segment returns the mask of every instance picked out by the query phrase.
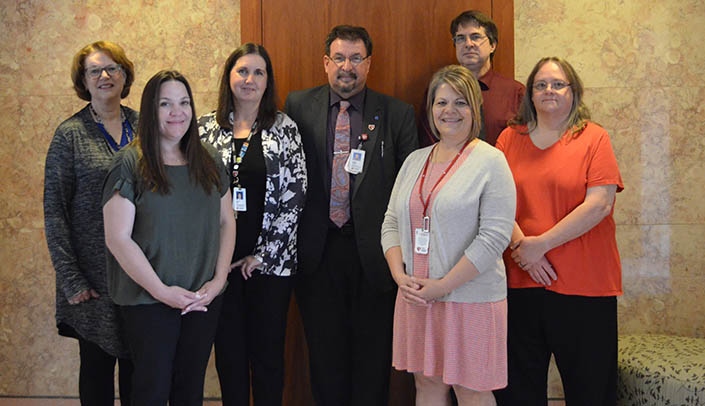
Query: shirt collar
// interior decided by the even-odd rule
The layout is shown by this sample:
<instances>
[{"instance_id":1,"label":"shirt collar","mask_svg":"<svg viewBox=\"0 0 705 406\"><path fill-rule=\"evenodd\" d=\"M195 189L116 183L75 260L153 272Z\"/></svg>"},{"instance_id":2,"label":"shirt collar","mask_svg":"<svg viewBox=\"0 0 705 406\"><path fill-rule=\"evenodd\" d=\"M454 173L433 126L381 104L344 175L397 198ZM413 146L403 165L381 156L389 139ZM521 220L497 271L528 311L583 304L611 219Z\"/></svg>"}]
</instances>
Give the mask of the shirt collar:
<instances>
[{"instance_id":1,"label":"shirt collar","mask_svg":"<svg viewBox=\"0 0 705 406\"><path fill-rule=\"evenodd\" d=\"M353 96L346 100L349 101L354 110L361 112L363 107L366 90L366 86L365 88ZM331 90L328 91L330 95L329 100L329 107L336 105L342 100L344 100L341 96Z\"/></svg>"},{"instance_id":2,"label":"shirt collar","mask_svg":"<svg viewBox=\"0 0 705 406\"><path fill-rule=\"evenodd\" d=\"M490 68L484 75L477 79L480 85L481 91L485 91L490 89L492 80L494 76L494 71Z\"/></svg>"}]
</instances>

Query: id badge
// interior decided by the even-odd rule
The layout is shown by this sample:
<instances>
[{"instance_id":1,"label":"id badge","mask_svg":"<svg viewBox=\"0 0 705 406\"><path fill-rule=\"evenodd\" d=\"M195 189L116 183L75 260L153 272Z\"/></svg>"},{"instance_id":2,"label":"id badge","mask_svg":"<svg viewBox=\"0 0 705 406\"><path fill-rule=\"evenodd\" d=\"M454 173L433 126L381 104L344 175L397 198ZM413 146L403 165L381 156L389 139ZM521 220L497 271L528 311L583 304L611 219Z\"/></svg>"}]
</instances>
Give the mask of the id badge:
<instances>
[{"instance_id":1,"label":"id badge","mask_svg":"<svg viewBox=\"0 0 705 406\"><path fill-rule=\"evenodd\" d=\"M415 228L415 253L424 255L428 254L430 238L430 234L428 230L424 230L423 228Z\"/></svg>"},{"instance_id":2,"label":"id badge","mask_svg":"<svg viewBox=\"0 0 705 406\"><path fill-rule=\"evenodd\" d=\"M246 197L246 188L239 188L235 187L237 188L233 188L233 209L236 211L243 212L247 210Z\"/></svg>"},{"instance_id":3,"label":"id badge","mask_svg":"<svg viewBox=\"0 0 705 406\"><path fill-rule=\"evenodd\" d=\"M357 174L361 173L364 165L365 151L361 149L351 149L348 159L345 165L345 170L352 174Z\"/></svg>"}]
</instances>

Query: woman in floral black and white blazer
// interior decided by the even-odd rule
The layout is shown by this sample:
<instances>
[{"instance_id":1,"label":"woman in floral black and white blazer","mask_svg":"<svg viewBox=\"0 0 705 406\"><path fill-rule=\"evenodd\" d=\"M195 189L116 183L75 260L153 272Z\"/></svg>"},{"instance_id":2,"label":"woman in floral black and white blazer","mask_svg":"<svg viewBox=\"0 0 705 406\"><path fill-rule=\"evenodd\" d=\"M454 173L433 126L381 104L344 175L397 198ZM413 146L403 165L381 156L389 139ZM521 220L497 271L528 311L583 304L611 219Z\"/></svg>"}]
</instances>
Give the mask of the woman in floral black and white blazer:
<instances>
[{"instance_id":1,"label":"woman in floral black and white blazer","mask_svg":"<svg viewBox=\"0 0 705 406\"><path fill-rule=\"evenodd\" d=\"M271 60L263 46L247 43L236 49L226 61L221 80L217 110L198 119L201 138L217 148L231 176L233 196L233 209L237 211L237 237L232 267L241 272L231 272L215 341L216 363L224 405L248 404L250 367L255 405L281 405L284 379L284 349L286 320L292 287L292 277L297 265L296 240L299 218L304 203L307 177L303 150L297 126L287 115L277 110Z\"/></svg>"}]
</instances>

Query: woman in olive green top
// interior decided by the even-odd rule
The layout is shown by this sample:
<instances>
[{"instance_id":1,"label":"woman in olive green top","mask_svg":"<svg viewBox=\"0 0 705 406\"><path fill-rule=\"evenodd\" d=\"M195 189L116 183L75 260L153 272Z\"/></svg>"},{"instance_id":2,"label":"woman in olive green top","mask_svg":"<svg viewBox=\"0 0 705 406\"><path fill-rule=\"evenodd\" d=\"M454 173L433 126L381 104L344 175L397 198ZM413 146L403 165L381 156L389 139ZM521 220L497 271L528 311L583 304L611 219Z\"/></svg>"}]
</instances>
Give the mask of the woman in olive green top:
<instances>
[{"instance_id":1,"label":"woman in olive green top","mask_svg":"<svg viewBox=\"0 0 705 406\"><path fill-rule=\"evenodd\" d=\"M224 290L235 240L235 222L228 177L214 149L200 144L190 86L182 75L174 71L160 71L148 82L142 96L138 138L116 156L105 182L103 193L103 209L107 247L110 251L107 267L109 292L113 300L119 305L135 370L133 377L132 405L201 405L203 400L203 383L222 301L219 295Z\"/></svg>"}]
</instances>

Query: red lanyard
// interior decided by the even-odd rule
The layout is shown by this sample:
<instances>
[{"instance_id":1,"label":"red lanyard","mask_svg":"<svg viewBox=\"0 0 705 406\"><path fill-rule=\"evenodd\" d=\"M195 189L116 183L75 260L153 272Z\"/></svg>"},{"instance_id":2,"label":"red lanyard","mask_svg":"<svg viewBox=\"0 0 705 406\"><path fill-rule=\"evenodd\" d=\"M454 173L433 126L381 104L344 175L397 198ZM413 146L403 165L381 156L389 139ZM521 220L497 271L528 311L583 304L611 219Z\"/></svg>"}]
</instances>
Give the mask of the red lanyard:
<instances>
[{"instance_id":1,"label":"red lanyard","mask_svg":"<svg viewBox=\"0 0 705 406\"><path fill-rule=\"evenodd\" d=\"M443 172L431 189L427 198L424 201L423 194L423 188L429 165L434 151L438 144L434 146L425 163L419 186L419 197L423 207L424 225L424 229L428 230L428 222L429 218L427 212L430 201L434 191L441 182L447 173L453 166L459 158L471 140L468 140Z\"/></svg>"}]
</instances>

